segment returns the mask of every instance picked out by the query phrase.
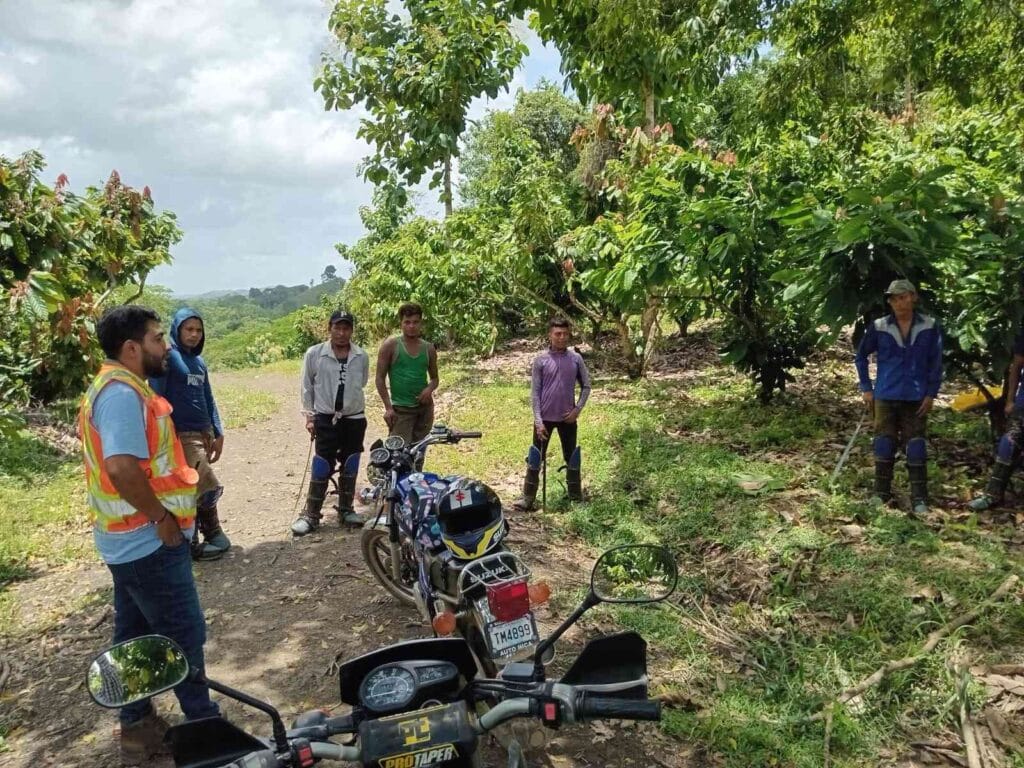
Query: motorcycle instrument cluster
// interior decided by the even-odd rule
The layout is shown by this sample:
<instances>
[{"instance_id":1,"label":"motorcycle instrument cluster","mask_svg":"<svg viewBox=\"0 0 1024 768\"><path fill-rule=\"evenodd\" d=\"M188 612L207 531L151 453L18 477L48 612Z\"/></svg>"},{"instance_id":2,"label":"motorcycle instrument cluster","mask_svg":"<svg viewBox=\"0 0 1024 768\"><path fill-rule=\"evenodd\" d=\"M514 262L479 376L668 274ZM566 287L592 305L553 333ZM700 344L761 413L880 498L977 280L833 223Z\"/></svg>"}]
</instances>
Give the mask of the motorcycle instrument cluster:
<instances>
[{"instance_id":1,"label":"motorcycle instrument cluster","mask_svg":"<svg viewBox=\"0 0 1024 768\"><path fill-rule=\"evenodd\" d=\"M428 661L385 664L373 670L365 677L360 686L359 698L362 704L371 711L382 713L400 710L407 707L417 699L430 695L432 689L436 689L458 678L458 669L454 664L447 662Z\"/></svg>"}]
</instances>

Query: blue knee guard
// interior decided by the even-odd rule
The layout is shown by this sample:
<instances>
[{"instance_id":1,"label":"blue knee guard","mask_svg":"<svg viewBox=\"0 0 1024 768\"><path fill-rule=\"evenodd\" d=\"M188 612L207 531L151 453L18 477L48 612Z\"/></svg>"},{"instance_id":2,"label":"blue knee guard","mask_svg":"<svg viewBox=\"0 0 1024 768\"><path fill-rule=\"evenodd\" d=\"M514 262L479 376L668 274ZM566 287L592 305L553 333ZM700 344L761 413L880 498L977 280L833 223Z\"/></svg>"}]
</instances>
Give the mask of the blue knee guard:
<instances>
[{"instance_id":1,"label":"blue knee guard","mask_svg":"<svg viewBox=\"0 0 1024 768\"><path fill-rule=\"evenodd\" d=\"M996 460L1001 463L1008 464L1012 464L1014 459L1017 446L1008 434L1003 434L997 445L996 454Z\"/></svg>"},{"instance_id":2,"label":"blue knee guard","mask_svg":"<svg viewBox=\"0 0 1024 768\"><path fill-rule=\"evenodd\" d=\"M361 453L352 453L345 461L342 469L343 474L354 476L358 474Z\"/></svg>"},{"instance_id":3,"label":"blue knee guard","mask_svg":"<svg viewBox=\"0 0 1024 768\"><path fill-rule=\"evenodd\" d=\"M581 448L577 446L571 455L567 464L567 468L571 470L579 470L581 467Z\"/></svg>"},{"instance_id":4,"label":"blue knee guard","mask_svg":"<svg viewBox=\"0 0 1024 768\"><path fill-rule=\"evenodd\" d=\"M215 507L223 493L223 485L216 488L205 492L198 497L196 503L197 509L208 510Z\"/></svg>"},{"instance_id":5,"label":"blue knee guard","mask_svg":"<svg viewBox=\"0 0 1024 768\"><path fill-rule=\"evenodd\" d=\"M311 476L313 480L327 480L332 475L332 467L330 462L326 459L318 455L314 455L311 467Z\"/></svg>"},{"instance_id":6,"label":"blue knee guard","mask_svg":"<svg viewBox=\"0 0 1024 768\"><path fill-rule=\"evenodd\" d=\"M907 442L906 453L907 465L923 465L927 463L927 453L926 440L923 438L913 438Z\"/></svg>"},{"instance_id":7,"label":"blue knee guard","mask_svg":"<svg viewBox=\"0 0 1024 768\"><path fill-rule=\"evenodd\" d=\"M530 445L526 459L527 466L529 469L538 470L541 468L542 460L542 455L540 450L536 446Z\"/></svg>"},{"instance_id":8,"label":"blue knee guard","mask_svg":"<svg viewBox=\"0 0 1024 768\"><path fill-rule=\"evenodd\" d=\"M876 460L883 461L893 461L895 456L895 442L891 437L884 435L879 435L874 438L873 443L874 453Z\"/></svg>"}]
</instances>

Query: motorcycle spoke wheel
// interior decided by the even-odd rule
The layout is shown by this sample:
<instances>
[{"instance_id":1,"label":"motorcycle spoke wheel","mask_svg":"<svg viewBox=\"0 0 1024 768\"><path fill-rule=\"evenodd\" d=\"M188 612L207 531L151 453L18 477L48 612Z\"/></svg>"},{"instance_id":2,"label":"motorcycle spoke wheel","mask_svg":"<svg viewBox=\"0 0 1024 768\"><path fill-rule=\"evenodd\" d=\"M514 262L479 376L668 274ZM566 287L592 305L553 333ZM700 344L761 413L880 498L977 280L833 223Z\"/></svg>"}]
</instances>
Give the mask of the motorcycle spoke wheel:
<instances>
[{"instance_id":1,"label":"motorcycle spoke wheel","mask_svg":"<svg viewBox=\"0 0 1024 768\"><path fill-rule=\"evenodd\" d=\"M399 584L393 580L391 569L391 554L387 529L381 528L363 530L361 541L361 553L372 575L390 594L403 604L416 605L413 589L416 574L414 557L409 544L404 542L401 546L402 554L402 578Z\"/></svg>"}]
</instances>

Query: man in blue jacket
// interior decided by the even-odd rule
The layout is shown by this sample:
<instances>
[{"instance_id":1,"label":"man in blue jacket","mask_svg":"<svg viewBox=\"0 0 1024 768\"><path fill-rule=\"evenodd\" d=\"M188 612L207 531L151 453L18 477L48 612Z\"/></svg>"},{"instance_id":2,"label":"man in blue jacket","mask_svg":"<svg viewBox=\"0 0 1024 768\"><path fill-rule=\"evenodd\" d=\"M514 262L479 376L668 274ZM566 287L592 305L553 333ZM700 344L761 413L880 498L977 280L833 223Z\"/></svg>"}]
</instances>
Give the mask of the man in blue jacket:
<instances>
[{"instance_id":1,"label":"man in blue jacket","mask_svg":"<svg viewBox=\"0 0 1024 768\"><path fill-rule=\"evenodd\" d=\"M192 538L192 557L197 560L218 559L231 545L220 524L217 505L224 489L211 467L222 455L224 437L223 428L210 383L207 366L201 355L205 340L204 326L201 314L185 306L175 313L170 332L171 347L166 375L149 381L153 389L167 399L173 407L172 420L185 453L187 463L199 473L197 492L197 521L203 540L197 535Z\"/></svg>"},{"instance_id":2,"label":"man in blue jacket","mask_svg":"<svg viewBox=\"0 0 1024 768\"><path fill-rule=\"evenodd\" d=\"M874 415L875 495L883 504L890 501L896 446L902 446L907 463L913 514L922 515L928 513L926 428L927 417L942 382L942 335L936 320L913 309L918 298L915 286L909 280L899 279L890 284L885 294L892 313L871 323L860 343L855 360L863 399ZM869 372L869 357L873 353L877 359L877 378L873 387Z\"/></svg>"}]
</instances>

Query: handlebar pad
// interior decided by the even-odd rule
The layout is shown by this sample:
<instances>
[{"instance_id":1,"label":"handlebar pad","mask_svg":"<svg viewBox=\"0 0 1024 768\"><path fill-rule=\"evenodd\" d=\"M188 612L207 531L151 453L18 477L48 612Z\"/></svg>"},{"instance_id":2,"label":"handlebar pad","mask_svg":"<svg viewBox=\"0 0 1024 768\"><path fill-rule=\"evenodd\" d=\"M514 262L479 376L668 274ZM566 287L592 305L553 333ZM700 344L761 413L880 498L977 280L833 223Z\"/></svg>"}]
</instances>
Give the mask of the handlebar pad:
<instances>
[{"instance_id":1,"label":"handlebar pad","mask_svg":"<svg viewBox=\"0 0 1024 768\"><path fill-rule=\"evenodd\" d=\"M658 721L661 717L661 702L656 700L626 699L612 697L592 696L584 694L582 698L578 703L576 709L577 716L581 719L613 719Z\"/></svg>"},{"instance_id":2,"label":"handlebar pad","mask_svg":"<svg viewBox=\"0 0 1024 768\"><path fill-rule=\"evenodd\" d=\"M268 749L252 752L219 768L278 768L281 764L277 756L273 750Z\"/></svg>"}]
</instances>

